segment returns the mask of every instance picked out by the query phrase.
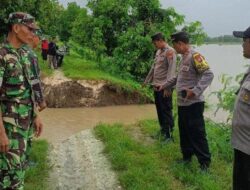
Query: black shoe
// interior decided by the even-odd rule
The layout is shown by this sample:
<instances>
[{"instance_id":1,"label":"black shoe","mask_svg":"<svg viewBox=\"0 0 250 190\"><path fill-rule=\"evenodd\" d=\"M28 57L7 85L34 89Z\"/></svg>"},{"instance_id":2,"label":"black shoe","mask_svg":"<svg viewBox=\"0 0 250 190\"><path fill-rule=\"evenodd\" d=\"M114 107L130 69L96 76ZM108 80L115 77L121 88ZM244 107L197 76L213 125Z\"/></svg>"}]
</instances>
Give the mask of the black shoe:
<instances>
[{"instance_id":1,"label":"black shoe","mask_svg":"<svg viewBox=\"0 0 250 190\"><path fill-rule=\"evenodd\" d=\"M164 138L164 133L160 131L159 130L156 134L152 135L151 134L151 138L158 140L160 140Z\"/></svg>"},{"instance_id":2,"label":"black shoe","mask_svg":"<svg viewBox=\"0 0 250 190\"><path fill-rule=\"evenodd\" d=\"M166 138L162 139L161 143L162 145L169 144L174 142L173 139L174 138L168 137L164 137Z\"/></svg>"},{"instance_id":3,"label":"black shoe","mask_svg":"<svg viewBox=\"0 0 250 190\"><path fill-rule=\"evenodd\" d=\"M191 159L191 158L187 159L182 159L175 161L179 164L184 164L182 165L190 164L192 160Z\"/></svg>"},{"instance_id":4,"label":"black shoe","mask_svg":"<svg viewBox=\"0 0 250 190\"><path fill-rule=\"evenodd\" d=\"M200 167L201 171L205 173L208 173L209 171L209 165L207 164L201 164Z\"/></svg>"}]
</instances>

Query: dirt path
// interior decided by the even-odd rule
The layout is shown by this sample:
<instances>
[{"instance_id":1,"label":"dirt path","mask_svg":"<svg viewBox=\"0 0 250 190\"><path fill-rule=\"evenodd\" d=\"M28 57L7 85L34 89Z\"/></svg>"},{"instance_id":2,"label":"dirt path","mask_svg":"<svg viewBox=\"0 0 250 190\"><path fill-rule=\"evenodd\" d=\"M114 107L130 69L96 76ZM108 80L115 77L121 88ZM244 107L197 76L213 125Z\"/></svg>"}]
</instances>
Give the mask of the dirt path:
<instances>
[{"instance_id":1,"label":"dirt path","mask_svg":"<svg viewBox=\"0 0 250 190\"><path fill-rule=\"evenodd\" d=\"M121 189L118 183L115 173L111 169L110 164L105 156L104 157L103 150L104 146L100 141L96 139L93 133L92 129L88 129L74 135L70 137L66 140L52 144L51 149L49 156L50 163L53 167L50 175L49 182L49 189L52 190L104 190L108 189L112 190ZM51 83L58 83L69 80L63 74L60 70L56 70L53 74ZM60 128L59 130L62 132Z\"/></svg>"},{"instance_id":2,"label":"dirt path","mask_svg":"<svg viewBox=\"0 0 250 190\"><path fill-rule=\"evenodd\" d=\"M111 169L110 164L105 156L104 157L103 150L104 147L101 141L97 140L93 134L91 129L89 129L72 136L66 140L61 143L58 143L54 145L50 155L51 164L53 164L53 170L50 176L49 185L51 190L117 190L121 189L115 174Z\"/></svg>"}]
</instances>

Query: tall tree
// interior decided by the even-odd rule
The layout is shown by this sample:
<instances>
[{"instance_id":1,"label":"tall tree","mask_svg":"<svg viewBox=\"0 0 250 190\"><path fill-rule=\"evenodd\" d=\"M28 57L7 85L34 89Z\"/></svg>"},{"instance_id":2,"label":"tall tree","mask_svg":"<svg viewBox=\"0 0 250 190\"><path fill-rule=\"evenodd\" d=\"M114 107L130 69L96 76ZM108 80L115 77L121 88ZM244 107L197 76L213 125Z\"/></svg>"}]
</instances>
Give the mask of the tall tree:
<instances>
[{"instance_id":1,"label":"tall tree","mask_svg":"<svg viewBox=\"0 0 250 190\"><path fill-rule=\"evenodd\" d=\"M95 28L99 28L102 32L106 48L106 52L108 55L112 55L114 48L117 47L117 39L120 34L126 32L130 22L129 11L130 6L131 8L131 1L129 0L126 1L122 0L89 0L88 5L92 12L92 14L95 19L93 20Z\"/></svg>"},{"instance_id":2,"label":"tall tree","mask_svg":"<svg viewBox=\"0 0 250 190\"><path fill-rule=\"evenodd\" d=\"M78 16L82 10L75 2L71 2L73 3L68 3L67 9L63 11L59 20L59 33L61 40L66 41L68 41L71 36L73 25L74 21L78 18L79 18ZM84 8L83 10L84 14L86 12Z\"/></svg>"},{"instance_id":3,"label":"tall tree","mask_svg":"<svg viewBox=\"0 0 250 190\"><path fill-rule=\"evenodd\" d=\"M6 23L8 16L11 12L15 12L20 11L29 13L35 17L41 28L46 34L53 35L57 35L59 26L58 28L59 21L58 17L61 15L63 8L64 7L60 6L57 0L1 0L0 9L0 34L6 34L7 32L7 25Z\"/></svg>"}]
</instances>

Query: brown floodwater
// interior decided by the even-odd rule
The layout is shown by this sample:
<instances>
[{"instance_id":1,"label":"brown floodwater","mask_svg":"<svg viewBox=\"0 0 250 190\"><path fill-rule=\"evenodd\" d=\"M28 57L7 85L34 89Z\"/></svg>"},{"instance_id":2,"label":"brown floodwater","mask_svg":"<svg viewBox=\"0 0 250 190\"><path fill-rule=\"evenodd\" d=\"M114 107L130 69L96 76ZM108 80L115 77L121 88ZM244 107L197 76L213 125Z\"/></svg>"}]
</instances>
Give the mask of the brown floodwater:
<instances>
[{"instance_id":1,"label":"brown floodwater","mask_svg":"<svg viewBox=\"0 0 250 190\"><path fill-rule=\"evenodd\" d=\"M130 124L142 119L152 119L156 118L156 112L155 107L152 103L147 105L137 105L115 106L102 107L86 108L49 108L40 113L40 115L44 125L44 130L42 134L41 138L49 141L47 142L56 143L65 140L72 135L86 129L95 127L99 123L107 123L111 124L121 122L119 123Z\"/></svg>"},{"instance_id":2,"label":"brown floodwater","mask_svg":"<svg viewBox=\"0 0 250 190\"><path fill-rule=\"evenodd\" d=\"M44 130L40 138L48 140L48 142L53 143L57 143L65 140L71 136L83 130L95 127L99 123L106 123L110 124L115 123L131 124L143 119L155 119L157 118L155 106L154 104L149 104L145 105L136 105L114 106L101 107L81 108L48 108L42 112L40 114L42 120L44 125ZM207 109L204 115L212 119L217 122L222 122L220 121L225 120L226 116L224 112L219 113L215 118L213 114L213 110Z\"/></svg>"}]
</instances>

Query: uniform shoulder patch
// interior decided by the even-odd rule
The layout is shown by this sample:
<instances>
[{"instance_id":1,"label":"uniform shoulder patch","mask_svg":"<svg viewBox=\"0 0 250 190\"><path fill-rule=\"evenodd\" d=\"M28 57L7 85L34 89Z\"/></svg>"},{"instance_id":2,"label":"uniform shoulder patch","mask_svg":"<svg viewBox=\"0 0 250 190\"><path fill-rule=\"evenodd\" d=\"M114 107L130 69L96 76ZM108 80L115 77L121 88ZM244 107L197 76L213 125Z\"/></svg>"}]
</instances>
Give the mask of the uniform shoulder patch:
<instances>
[{"instance_id":1,"label":"uniform shoulder patch","mask_svg":"<svg viewBox=\"0 0 250 190\"><path fill-rule=\"evenodd\" d=\"M209 66L205 59L202 55L198 53L194 53L193 56L194 61L194 65L196 69L199 73L201 73L209 69Z\"/></svg>"},{"instance_id":2,"label":"uniform shoulder patch","mask_svg":"<svg viewBox=\"0 0 250 190\"><path fill-rule=\"evenodd\" d=\"M175 53L174 50L171 49L166 52L166 56L168 59L172 59Z\"/></svg>"}]
</instances>

